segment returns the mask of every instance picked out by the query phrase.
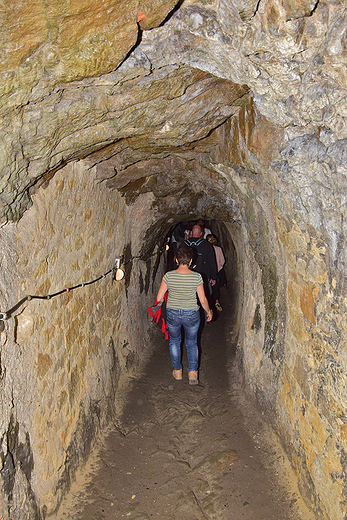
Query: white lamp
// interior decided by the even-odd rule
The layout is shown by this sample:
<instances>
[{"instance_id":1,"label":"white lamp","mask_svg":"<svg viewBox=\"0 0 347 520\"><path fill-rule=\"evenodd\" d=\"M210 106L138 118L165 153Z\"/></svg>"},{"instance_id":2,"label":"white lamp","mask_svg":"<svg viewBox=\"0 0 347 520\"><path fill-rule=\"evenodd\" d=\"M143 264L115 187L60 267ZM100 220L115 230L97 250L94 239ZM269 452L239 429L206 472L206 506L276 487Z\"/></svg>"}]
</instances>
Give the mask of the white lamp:
<instances>
[{"instance_id":1,"label":"white lamp","mask_svg":"<svg viewBox=\"0 0 347 520\"><path fill-rule=\"evenodd\" d=\"M123 270L120 267L121 258L117 258L115 261L115 272L114 279L117 281L119 281L123 279L125 274Z\"/></svg>"}]
</instances>

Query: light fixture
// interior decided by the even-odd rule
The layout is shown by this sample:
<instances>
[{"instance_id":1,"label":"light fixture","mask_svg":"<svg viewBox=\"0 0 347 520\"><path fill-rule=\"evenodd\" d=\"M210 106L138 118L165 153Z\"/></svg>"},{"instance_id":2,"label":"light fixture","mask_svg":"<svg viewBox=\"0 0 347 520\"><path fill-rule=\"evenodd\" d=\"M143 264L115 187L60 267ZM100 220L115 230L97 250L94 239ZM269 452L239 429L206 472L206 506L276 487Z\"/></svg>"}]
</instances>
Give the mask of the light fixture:
<instances>
[{"instance_id":1,"label":"light fixture","mask_svg":"<svg viewBox=\"0 0 347 520\"><path fill-rule=\"evenodd\" d=\"M120 267L121 258L117 258L115 261L115 265L113 278L117 281L119 281L123 279L125 274L123 270Z\"/></svg>"}]
</instances>

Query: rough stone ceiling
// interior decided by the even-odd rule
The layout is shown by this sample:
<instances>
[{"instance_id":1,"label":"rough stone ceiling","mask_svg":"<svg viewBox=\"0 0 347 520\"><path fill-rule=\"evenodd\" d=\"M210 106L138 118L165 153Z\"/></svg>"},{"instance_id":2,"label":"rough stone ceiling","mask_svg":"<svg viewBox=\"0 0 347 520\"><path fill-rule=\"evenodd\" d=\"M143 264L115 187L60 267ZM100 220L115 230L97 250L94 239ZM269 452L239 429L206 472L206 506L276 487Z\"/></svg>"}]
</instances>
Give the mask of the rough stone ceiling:
<instances>
[{"instance_id":1,"label":"rough stone ceiling","mask_svg":"<svg viewBox=\"0 0 347 520\"><path fill-rule=\"evenodd\" d=\"M278 127L307 127L321 125L334 131L340 139L346 137L345 47L346 35L346 12L339 2L325 3L305 0L259 1L180 2L179 7L163 25L153 29L167 18L176 2L126 3L109 0L105 2L63 2L58 8L51 2L14 2L16 9L6 10L0 38L5 42L2 81L2 131L1 148L3 160L0 208L3 222L19 218L30 203L30 194L68 161L89 157L90 164L98 164L101 178L108 178L110 187L121 189L133 181L148 188L148 168L163 173L169 165L162 160L178 153L182 161L196 160L207 180L213 176L208 166L216 146L211 143L210 134L247 102L250 91L260 113ZM136 19L143 30L141 41L125 60L138 35ZM201 189L190 186L193 193ZM333 107L339 105L338 113Z\"/></svg>"}]
</instances>

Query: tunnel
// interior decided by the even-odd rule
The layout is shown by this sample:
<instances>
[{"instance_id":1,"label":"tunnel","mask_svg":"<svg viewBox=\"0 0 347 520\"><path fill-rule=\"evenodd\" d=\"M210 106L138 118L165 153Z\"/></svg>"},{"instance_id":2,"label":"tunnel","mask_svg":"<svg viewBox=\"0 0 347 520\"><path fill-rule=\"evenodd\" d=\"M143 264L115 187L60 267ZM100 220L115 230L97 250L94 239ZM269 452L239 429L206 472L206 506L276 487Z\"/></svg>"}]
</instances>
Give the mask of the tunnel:
<instances>
[{"instance_id":1,"label":"tunnel","mask_svg":"<svg viewBox=\"0 0 347 520\"><path fill-rule=\"evenodd\" d=\"M346 188L347 99L346 86L346 8L338 0L237 0L203 1L147 0L129 3L115 0L47 1L14 0L0 8L2 53L0 84L1 135L0 218L0 390L0 520L38 520L55 517L81 469L85 467L103 432L124 412L127 392L152 363L154 329L148 315L166 267L166 238L176 224L202 218L208 222L224 250L232 312L221 319L233 343L233 365L237 367L247 400L252 401L275 433L297 475L300 491L318 519L340 520L346 519L346 461L347 439L346 390ZM125 271L123 280L115 280L115 265Z\"/></svg>"}]
</instances>

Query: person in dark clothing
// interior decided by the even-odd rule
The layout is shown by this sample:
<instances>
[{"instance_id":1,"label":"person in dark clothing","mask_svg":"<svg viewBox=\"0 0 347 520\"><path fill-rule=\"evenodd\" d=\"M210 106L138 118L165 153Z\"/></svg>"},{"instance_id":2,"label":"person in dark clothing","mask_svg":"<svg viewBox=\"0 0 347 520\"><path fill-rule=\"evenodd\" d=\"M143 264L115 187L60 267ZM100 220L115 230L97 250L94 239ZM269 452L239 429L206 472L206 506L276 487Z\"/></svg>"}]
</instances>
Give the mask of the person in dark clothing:
<instances>
[{"instance_id":1,"label":"person in dark clothing","mask_svg":"<svg viewBox=\"0 0 347 520\"><path fill-rule=\"evenodd\" d=\"M198 272L202 275L204 283L205 293L208 299L212 292L212 287L215 285L217 277L217 267L215 253L213 246L207 240L203 239L203 231L200 225L196 225L192 228L191 237L183 242L195 251L196 255L194 259L195 266L193 268L194 271Z\"/></svg>"}]
</instances>

